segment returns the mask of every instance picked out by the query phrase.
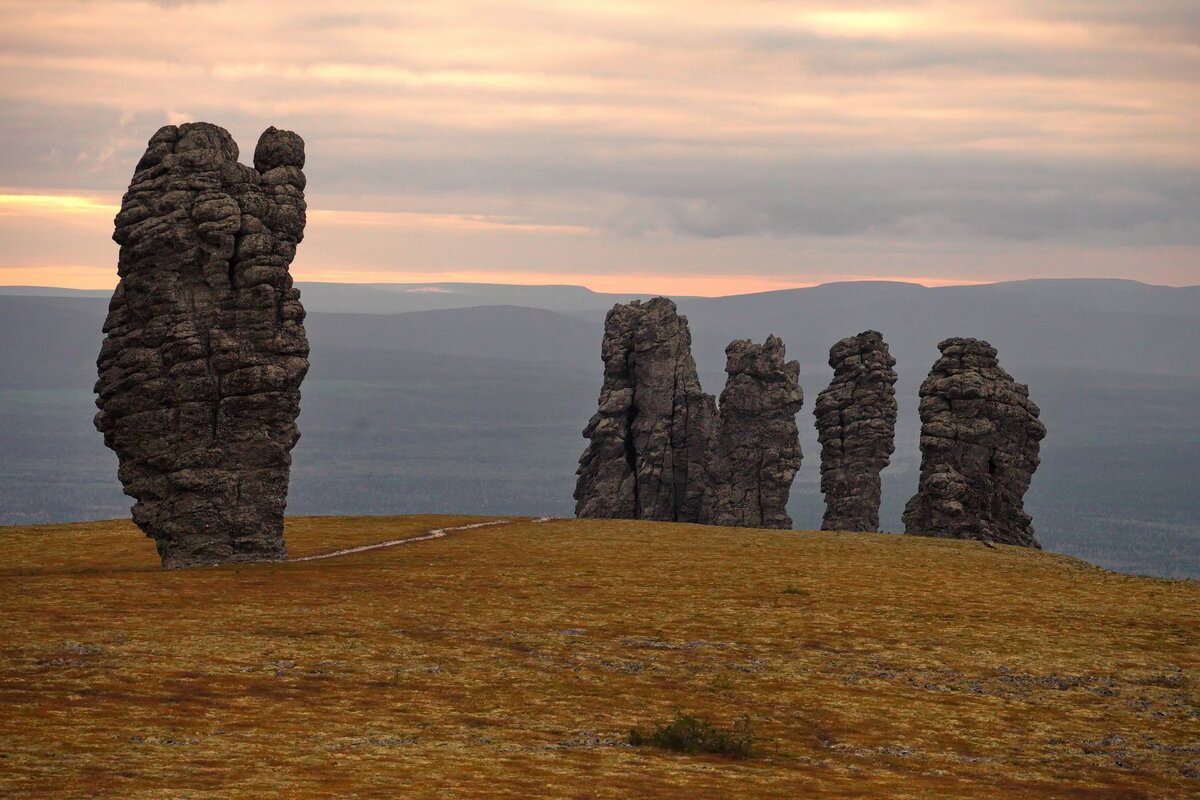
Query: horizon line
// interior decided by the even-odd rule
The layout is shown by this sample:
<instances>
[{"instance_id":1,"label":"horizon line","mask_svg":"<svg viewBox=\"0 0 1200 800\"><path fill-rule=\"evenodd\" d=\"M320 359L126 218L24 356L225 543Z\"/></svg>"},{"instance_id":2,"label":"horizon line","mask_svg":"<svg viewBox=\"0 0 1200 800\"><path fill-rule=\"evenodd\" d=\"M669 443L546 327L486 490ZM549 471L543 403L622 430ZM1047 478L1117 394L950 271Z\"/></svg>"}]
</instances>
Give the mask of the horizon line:
<instances>
[{"instance_id":1,"label":"horizon line","mask_svg":"<svg viewBox=\"0 0 1200 800\"><path fill-rule=\"evenodd\" d=\"M930 289L1058 281L1083 282L1131 283L1149 287L1181 289L1200 288L1200 284L1156 284L1130 278L1096 277L1047 277L984 281L962 280L933 280L928 283L915 279L873 277L843 278L816 283L798 283L772 288L722 294L706 294L694 292L662 292L652 291L597 289L582 282L578 283L549 282L545 283L455 280L407 281L351 280L309 280L294 278L295 284L315 284L327 286L379 286L383 287L458 286L484 286L536 288L577 288L598 294L621 295L653 295L715 299L860 283L881 283ZM50 285L22 283L18 284L0 284L0 292L9 289L97 292L113 291L117 288Z\"/></svg>"}]
</instances>

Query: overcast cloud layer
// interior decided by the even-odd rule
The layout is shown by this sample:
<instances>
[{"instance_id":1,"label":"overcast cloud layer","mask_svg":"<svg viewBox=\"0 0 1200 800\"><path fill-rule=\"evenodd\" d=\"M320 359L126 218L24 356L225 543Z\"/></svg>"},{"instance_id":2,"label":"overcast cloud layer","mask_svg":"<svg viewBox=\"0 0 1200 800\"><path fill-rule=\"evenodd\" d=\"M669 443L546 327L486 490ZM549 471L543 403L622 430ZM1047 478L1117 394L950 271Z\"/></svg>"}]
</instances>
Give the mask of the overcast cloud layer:
<instances>
[{"instance_id":1,"label":"overcast cloud layer","mask_svg":"<svg viewBox=\"0 0 1200 800\"><path fill-rule=\"evenodd\" d=\"M294 272L308 280L478 280L582 283L599 288L719 294L864 276L958 282L1046 276L1126 277L1171 284L1200 283L1200 20L1193 0L906 3L713 2L444 3L340 2L8 2L0 13L0 282L108 287L116 281L110 219L146 140L163 124L202 119L229 127L248 156L260 131L271 124L297 130L308 141L310 224Z\"/></svg>"}]
</instances>

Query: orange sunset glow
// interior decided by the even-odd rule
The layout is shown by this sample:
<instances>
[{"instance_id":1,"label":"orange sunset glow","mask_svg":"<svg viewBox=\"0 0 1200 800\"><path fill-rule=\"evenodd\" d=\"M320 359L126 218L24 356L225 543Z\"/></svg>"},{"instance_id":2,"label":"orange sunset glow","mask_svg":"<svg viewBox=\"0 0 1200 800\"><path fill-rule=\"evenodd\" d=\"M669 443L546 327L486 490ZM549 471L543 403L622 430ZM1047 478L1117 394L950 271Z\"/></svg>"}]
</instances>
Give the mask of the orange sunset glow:
<instances>
[{"instance_id":1,"label":"orange sunset glow","mask_svg":"<svg viewBox=\"0 0 1200 800\"><path fill-rule=\"evenodd\" d=\"M902 280L934 286L1038 277L1120 277L1181 286L1200 282L1200 89L1200 42L1187 4L1174 2L874 2L448 3L436 4L196 1L53 3L12 0L0 8L0 90L6 110L0 133L0 283L111 289L116 280L112 217L147 139L162 125L203 119L230 129L246 157L267 125L294 129L307 139L309 228L292 270L299 280L354 282L450 281L584 285L599 290L712 295L802 286L837 280Z\"/></svg>"}]
</instances>

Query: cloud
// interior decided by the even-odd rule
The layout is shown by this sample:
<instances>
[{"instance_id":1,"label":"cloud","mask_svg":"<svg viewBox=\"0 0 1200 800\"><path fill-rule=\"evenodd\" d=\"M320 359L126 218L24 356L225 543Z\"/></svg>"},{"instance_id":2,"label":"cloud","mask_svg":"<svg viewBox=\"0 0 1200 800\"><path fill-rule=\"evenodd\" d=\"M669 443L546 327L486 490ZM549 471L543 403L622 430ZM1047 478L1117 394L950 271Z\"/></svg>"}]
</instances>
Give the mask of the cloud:
<instances>
[{"instance_id":1,"label":"cloud","mask_svg":"<svg viewBox=\"0 0 1200 800\"><path fill-rule=\"evenodd\" d=\"M395 15L383 13L318 13L299 16L285 25L293 30L327 32L337 30L351 30L363 28L374 29L393 29L399 22Z\"/></svg>"},{"instance_id":2,"label":"cloud","mask_svg":"<svg viewBox=\"0 0 1200 800\"><path fill-rule=\"evenodd\" d=\"M162 124L198 118L227 126L246 152L268 124L298 130L308 142L309 197L314 208L343 216L313 222L363 234L339 239L346 260L376 261L389 251L386 236L421 238L430 252L451 253L457 236L506 248L502 257L548 264L564 240L586 239L592 274L605 259L644 264L737 258L735 246L777 265L802 261L817 239L838 252L917 242L929 253L943 240L982 251L1002 245L1105 247L1142 252L1197 245L1200 95L1191 76L1200 73L1200 26L1182 3L1063 0L997 3L869 2L832 6L816 2L559 3L519 0L501 7L471 0L421 5L365 0L245 4L231 26L229 10L206 3L162 3L174 24L133 1L57 5L11 0L0 33L0 172L9 188L29 194L120 196L149 136Z\"/></svg>"},{"instance_id":3,"label":"cloud","mask_svg":"<svg viewBox=\"0 0 1200 800\"><path fill-rule=\"evenodd\" d=\"M1047 164L986 155L957 160L952 167L926 157L816 159L756 165L728 164L707 170L708 182L687 187L684 175L631 178L629 185L639 187L614 225L641 232L662 231L705 238L762 234L781 236L826 236L889 235L899 238L967 240L980 237L1014 240L1112 241L1200 245L1200 233L1192 223L1200 217L1200 171L1158 172L1101 163Z\"/></svg>"},{"instance_id":4,"label":"cloud","mask_svg":"<svg viewBox=\"0 0 1200 800\"><path fill-rule=\"evenodd\" d=\"M188 6L217 4L225 2L225 0L143 0L147 3L165 9L171 9Z\"/></svg>"}]
</instances>

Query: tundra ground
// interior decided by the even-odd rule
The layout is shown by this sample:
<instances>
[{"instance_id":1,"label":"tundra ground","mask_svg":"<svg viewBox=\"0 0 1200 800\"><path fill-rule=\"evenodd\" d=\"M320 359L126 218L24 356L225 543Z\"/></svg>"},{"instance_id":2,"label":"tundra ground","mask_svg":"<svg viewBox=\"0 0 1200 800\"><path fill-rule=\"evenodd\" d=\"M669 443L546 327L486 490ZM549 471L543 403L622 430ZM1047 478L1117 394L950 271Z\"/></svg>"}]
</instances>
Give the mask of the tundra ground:
<instances>
[{"instance_id":1,"label":"tundra ground","mask_svg":"<svg viewBox=\"0 0 1200 800\"><path fill-rule=\"evenodd\" d=\"M979 797L1114 798L1195 797L1200 791L1200 583L1117 576L1070 558L1023 549L889 535L765 531L637 522L512 520L506 524L456 531L440 538L313 561L163 572L150 542L126 521L0 528L0 791L3 797L235 798L254 797L870 798ZM489 520L483 517L290 518L286 535L293 558L423 534L433 529ZM680 712L727 726L748 715L754 736L753 757L739 760L627 746L629 729L667 723Z\"/></svg>"}]
</instances>

